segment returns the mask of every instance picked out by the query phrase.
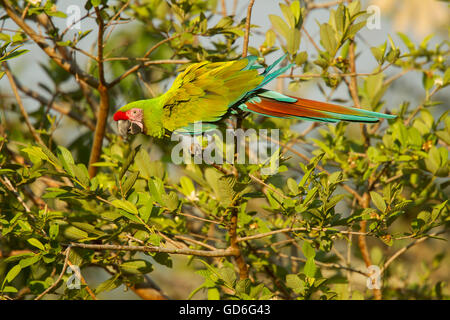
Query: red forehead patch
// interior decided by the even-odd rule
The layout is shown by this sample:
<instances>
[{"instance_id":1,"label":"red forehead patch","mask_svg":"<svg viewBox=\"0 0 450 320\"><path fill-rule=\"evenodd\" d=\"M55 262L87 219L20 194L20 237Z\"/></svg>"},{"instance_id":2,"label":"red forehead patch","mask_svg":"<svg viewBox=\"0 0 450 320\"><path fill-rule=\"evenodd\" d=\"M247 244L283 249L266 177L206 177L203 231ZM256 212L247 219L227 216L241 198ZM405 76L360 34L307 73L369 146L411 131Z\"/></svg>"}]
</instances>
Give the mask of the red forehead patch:
<instances>
[{"instance_id":1,"label":"red forehead patch","mask_svg":"<svg viewBox=\"0 0 450 320\"><path fill-rule=\"evenodd\" d=\"M114 115L113 117L114 121L123 120L128 120L128 117L125 112L119 111L117 111Z\"/></svg>"}]
</instances>

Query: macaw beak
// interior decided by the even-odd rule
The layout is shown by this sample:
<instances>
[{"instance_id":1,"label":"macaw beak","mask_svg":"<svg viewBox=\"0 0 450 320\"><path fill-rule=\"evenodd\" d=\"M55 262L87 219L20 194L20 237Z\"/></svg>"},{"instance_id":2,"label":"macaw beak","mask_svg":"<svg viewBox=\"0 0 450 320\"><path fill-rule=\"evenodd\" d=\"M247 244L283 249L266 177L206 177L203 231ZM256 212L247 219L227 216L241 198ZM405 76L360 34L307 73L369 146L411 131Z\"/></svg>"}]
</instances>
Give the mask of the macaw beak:
<instances>
[{"instance_id":1,"label":"macaw beak","mask_svg":"<svg viewBox=\"0 0 450 320\"><path fill-rule=\"evenodd\" d=\"M118 120L117 122L119 134L125 139L127 139L128 135L134 135L140 133L141 133L143 128L139 125L139 123L128 120Z\"/></svg>"},{"instance_id":2,"label":"macaw beak","mask_svg":"<svg viewBox=\"0 0 450 320\"><path fill-rule=\"evenodd\" d=\"M127 139L131 125L131 121L127 120L118 120L117 123L118 130L120 135L125 139Z\"/></svg>"}]
</instances>

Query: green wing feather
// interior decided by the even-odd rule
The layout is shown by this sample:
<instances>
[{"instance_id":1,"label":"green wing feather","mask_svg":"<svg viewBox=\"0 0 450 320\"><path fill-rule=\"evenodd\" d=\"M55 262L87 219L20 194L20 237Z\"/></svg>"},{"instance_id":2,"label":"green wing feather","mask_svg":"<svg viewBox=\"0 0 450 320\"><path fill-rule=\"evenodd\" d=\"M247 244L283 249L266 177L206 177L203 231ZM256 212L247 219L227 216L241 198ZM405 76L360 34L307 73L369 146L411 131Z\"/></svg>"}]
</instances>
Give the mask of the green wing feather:
<instances>
[{"instance_id":1,"label":"green wing feather","mask_svg":"<svg viewBox=\"0 0 450 320\"><path fill-rule=\"evenodd\" d=\"M164 127L170 131L178 129L200 121L205 122L212 122L217 121L227 112L229 107L243 97L246 93L259 85L263 80L263 76L259 75L257 70L247 68L248 64L253 62L246 58L240 60L225 62L203 62L192 64L176 78L172 87L160 98L163 104L162 121Z\"/></svg>"}]
</instances>

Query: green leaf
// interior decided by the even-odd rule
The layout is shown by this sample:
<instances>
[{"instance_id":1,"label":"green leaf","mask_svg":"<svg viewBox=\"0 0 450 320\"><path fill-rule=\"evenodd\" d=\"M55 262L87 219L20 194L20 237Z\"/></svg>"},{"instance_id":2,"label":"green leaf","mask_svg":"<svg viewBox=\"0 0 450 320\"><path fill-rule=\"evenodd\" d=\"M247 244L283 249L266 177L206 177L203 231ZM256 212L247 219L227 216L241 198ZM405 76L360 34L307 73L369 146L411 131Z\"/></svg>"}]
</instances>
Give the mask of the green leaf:
<instances>
[{"instance_id":1,"label":"green leaf","mask_svg":"<svg viewBox=\"0 0 450 320\"><path fill-rule=\"evenodd\" d=\"M345 194L338 194L340 195L333 196L326 204L325 209L328 210L331 208L336 207L334 206L348 195Z\"/></svg>"},{"instance_id":2,"label":"green leaf","mask_svg":"<svg viewBox=\"0 0 450 320\"><path fill-rule=\"evenodd\" d=\"M293 55L298 51L300 46L301 34L299 29L291 29L288 34L287 43L287 51L292 55Z\"/></svg>"},{"instance_id":3,"label":"green leaf","mask_svg":"<svg viewBox=\"0 0 450 320\"><path fill-rule=\"evenodd\" d=\"M95 162L97 163L93 163L92 166L97 167L117 167L117 164L112 162Z\"/></svg>"},{"instance_id":4,"label":"green leaf","mask_svg":"<svg viewBox=\"0 0 450 320\"><path fill-rule=\"evenodd\" d=\"M294 290L298 290L302 288L303 286L303 284L300 278L295 274L288 274L286 277L286 286Z\"/></svg>"},{"instance_id":5,"label":"green leaf","mask_svg":"<svg viewBox=\"0 0 450 320\"><path fill-rule=\"evenodd\" d=\"M75 163L71 153L69 150L62 146L58 146L57 148L58 152L58 157L62 164L64 169L72 176L75 177L74 168L73 168Z\"/></svg>"},{"instance_id":6,"label":"green leaf","mask_svg":"<svg viewBox=\"0 0 450 320\"><path fill-rule=\"evenodd\" d=\"M76 227L89 233L95 234L99 236L102 236L106 234L104 232L100 230L95 228L92 224L84 222L73 221L72 224L73 225Z\"/></svg>"},{"instance_id":7,"label":"green leaf","mask_svg":"<svg viewBox=\"0 0 450 320\"><path fill-rule=\"evenodd\" d=\"M65 228L63 232L64 236L72 240L79 240L83 239L88 238L88 233L73 226L69 226Z\"/></svg>"},{"instance_id":8,"label":"green leaf","mask_svg":"<svg viewBox=\"0 0 450 320\"><path fill-rule=\"evenodd\" d=\"M443 84L444 86L450 84L450 68L447 68L444 74L443 80Z\"/></svg>"},{"instance_id":9,"label":"green leaf","mask_svg":"<svg viewBox=\"0 0 450 320\"><path fill-rule=\"evenodd\" d=\"M31 257L27 258L25 258L20 260L19 264L21 267L23 269L38 262L41 258L42 256L39 254L37 254Z\"/></svg>"},{"instance_id":10,"label":"green leaf","mask_svg":"<svg viewBox=\"0 0 450 320\"><path fill-rule=\"evenodd\" d=\"M302 250L305 257L309 259L313 259L314 258L316 254L315 250L309 242L305 241L303 243Z\"/></svg>"},{"instance_id":11,"label":"green leaf","mask_svg":"<svg viewBox=\"0 0 450 320\"><path fill-rule=\"evenodd\" d=\"M318 191L318 187L313 187L315 188L310 189L307 194L303 201L304 204L307 204L314 198Z\"/></svg>"},{"instance_id":12,"label":"green leaf","mask_svg":"<svg viewBox=\"0 0 450 320\"><path fill-rule=\"evenodd\" d=\"M149 179L148 181L148 185L150 193L154 198L159 204L163 204L164 202L162 198L165 193L164 188L163 182L160 179L156 178L154 179Z\"/></svg>"},{"instance_id":13,"label":"green leaf","mask_svg":"<svg viewBox=\"0 0 450 320\"><path fill-rule=\"evenodd\" d=\"M101 4L101 0L92 0L90 1L93 6L96 7L100 5Z\"/></svg>"},{"instance_id":14,"label":"green leaf","mask_svg":"<svg viewBox=\"0 0 450 320\"><path fill-rule=\"evenodd\" d=\"M130 202L126 200L122 200L116 199L111 202L111 203L113 206L117 208L136 215L138 214L138 211L135 205Z\"/></svg>"},{"instance_id":15,"label":"green leaf","mask_svg":"<svg viewBox=\"0 0 450 320\"><path fill-rule=\"evenodd\" d=\"M292 194L298 194L299 190L297 182L293 179L292 178L288 178L287 183L287 185Z\"/></svg>"},{"instance_id":16,"label":"green leaf","mask_svg":"<svg viewBox=\"0 0 450 320\"><path fill-rule=\"evenodd\" d=\"M224 267L219 270L219 273L221 277L229 287L234 287L236 280L236 275L233 269L228 267Z\"/></svg>"},{"instance_id":17,"label":"green leaf","mask_svg":"<svg viewBox=\"0 0 450 320\"><path fill-rule=\"evenodd\" d=\"M372 201L375 205L380 211L385 212L386 210L386 204L381 195L376 192L372 191L371 190L370 194Z\"/></svg>"},{"instance_id":18,"label":"green leaf","mask_svg":"<svg viewBox=\"0 0 450 320\"><path fill-rule=\"evenodd\" d=\"M307 277L311 278L315 278L315 276L317 269L313 258L309 258L311 259L307 259L307 260L304 267L304 273Z\"/></svg>"},{"instance_id":19,"label":"green leaf","mask_svg":"<svg viewBox=\"0 0 450 320\"><path fill-rule=\"evenodd\" d=\"M1 288L1 292L6 293L17 293L18 291L15 287L9 286L5 286L2 290Z\"/></svg>"},{"instance_id":20,"label":"green leaf","mask_svg":"<svg viewBox=\"0 0 450 320\"><path fill-rule=\"evenodd\" d=\"M99 285L97 287L95 290L96 295L97 295L102 292L109 291L113 290L118 287L122 284L122 281L119 279L120 275L121 274L116 274L116 275L103 282Z\"/></svg>"},{"instance_id":21,"label":"green leaf","mask_svg":"<svg viewBox=\"0 0 450 320\"><path fill-rule=\"evenodd\" d=\"M20 272L22 269L20 265L18 264L12 268L10 269L5 278L5 281L8 282L12 282Z\"/></svg>"},{"instance_id":22,"label":"green leaf","mask_svg":"<svg viewBox=\"0 0 450 320\"><path fill-rule=\"evenodd\" d=\"M297 54L295 58L295 62L297 66L301 66L302 65L307 61L308 55L306 51L302 51L298 53Z\"/></svg>"},{"instance_id":23,"label":"green leaf","mask_svg":"<svg viewBox=\"0 0 450 320\"><path fill-rule=\"evenodd\" d=\"M129 192L134 185L139 175L139 171L135 171L130 175L128 176L122 186L122 190L125 197L127 197Z\"/></svg>"},{"instance_id":24,"label":"green leaf","mask_svg":"<svg viewBox=\"0 0 450 320\"><path fill-rule=\"evenodd\" d=\"M220 300L220 293L218 289L216 288L209 288L208 291L208 300Z\"/></svg>"},{"instance_id":25,"label":"green leaf","mask_svg":"<svg viewBox=\"0 0 450 320\"><path fill-rule=\"evenodd\" d=\"M49 228L49 235L52 240L56 239L56 238L59 233L59 224L55 223L51 223L51 224Z\"/></svg>"},{"instance_id":26,"label":"green leaf","mask_svg":"<svg viewBox=\"0 0 450 320\"><path fill-rule=\"evenodd\" d=\"M180 179L180 184L182 189L182 193L189 199L193 199L195 195L195 188L193 183L191 179L185 176L182 176Z\"/></svg>"},{"instance_id":27,"label":"green leaf","mask_svg":"<svg viewBox=\"0 0 450 320\"><path fill-rule=\"evenodd\" d=\"M289 36L289 27L286 23L281 17L274 15L269 15L269 18L273 26L277 32L281 35L287 40Z\"/></svg>"},{"instance_id":28,"label":"green leaf","mask_svg":"<svg viewBox=\"0 0 450 320\"><path fill-rule=\"evenodd\" d=\"M347 7L349 12L350 17L352 17L358 13L359 13L361 9L361 5L359 0L357 0L349 3Z\"/></svg>"},{"instance_id":29,"label":"green leaf","mask_svg":"<svg viewBox=\"0 0 450 320\"><path fill-rule=\"evenodd\" d=\"M205 171L205 176L206 180L213 190L216 197L220 202L226 206L230 204L236 193L234 190L234 187L236 183L236 178L233 176L225 176L215 168L207 168Z\"/></svg>"},{"instance_id":30,"label":"green leaf","mask_svg":"<svg viewBox=\"0 0 450 320\"><path fill-rule=\"evenodd\" d=\"M11 39L10 35L4 33L0 33L0 40L6 42L10 42L11 40Z\"/></svg>"},{"instance_id":31,"label":"green leaf","mask_svg":"<svg viewBox=\"0 0 450 320\"><path fill-rule=\"evenodd\" d=\"M156 262L169 268L172 268L173 264L172 260L169 254L160 252L157 252L153 257Z\"/></svg>"},{"instance_id":32,"label":"green leaf","mask_svg":"<svg viewBox=\"0 0 450 320\"><path fill-rule=\"evenodd\" d=\"M338 43L337 41L337 37L336 33L330 24L326 23L325 23L320 26L320 34L321 44L330 55L330 56L334 56L336 52Z\"/></svg>"},{"instance_id":33,"label":"green leaf","mask_svg":"<svg viewBox=\"0 0 450 320\"><path fill-rule=\"evenodd\" d=\"M350 39L354 37L358 31L359 32L365 25L366 27L366 21L364 21L354 24L352 24L348 29L344 38L342 41L345 41L346 39Z\"/></svg>"},{"instance_id":34,"label":"green leaf","mask_svg":"<svg viewBox=\"0 0 450 320\"><path fill-rule=\"evenodd\" d=\"M70 165L72 168L74 175L79 182L80 182L83 187L87 188L89 185L90 179L88 171L85 165L81 163L77 164L79 165L74 165L72 164Z\"/></svg>"},{"instance_id":35,"label":"green leaf","mask_svg":"<svg viewBox=\"0 0 450 320\"><path fill-rule=\"evenodd\" d=\"M49 160L48 156L38 147L31 146L29 147L24 148L20 151L27 153L32 161L35 160L32 158L36 158L38 160Z\"/></svg>"},{"instance_id":36,"label":"green leaf","mask_svg":"<svg viewBox=\"0 0 450 320\"><path fill-rule=\"evenodd\" d=\"M250 279L242 279L238 281L236 285L236 292L240 294L248 294L250 290L251 284L251 283Z\"/></svg>"},{"instance_id":37,"label":"green leaf","mask_svg":"<svg viewBox=\"0 0 450 320\"><path fill-rule=\"evenodd\" d=\"M143 203L142 207L139 208L139 215L145 223L146 222L147 222L152 212L153 208L153 200L151 199L146 202L148 203Z\"/></svg>"},{"instance_id":38,"label":"green leaf","mask_svg":"<svg viewBox=\"0 0 450 320\"><path fill-rule=\"evenodd\" d=\"M67 16L64 12L58 11L48 10L50 11L46 11L46 13L50 16L52 16L62 18L67 18Z\"/></svg>"},{"instance_id":39,"label":"green leaf","mask_svg":"<svg viewBox=\"0 0 450 320\"><path fill-rule=\"evenodd\" d=\"M7 54L1 57L0 58L0 63L11 59L16 58L25 53L29 51L30 50L16 50L14 49Z\"/></svg>"},{"instance_id":40,"label":"green leaf","mask_svg":"<svg viewBox=\"0 0 450 320\"><path fill-rule=\"evenodd\" d=\"M162 200L165 207L171 211L173 211L177 209L178 208L179 200L176 192L172 191L171 191L167 194L163 194L162 196Z\"/></svg>"},{"instance_id":41,"label":"green leaf","mask_svg":"<svg viewBox=\"0 0 450 320\"><path fill-rule=\"evenodd\" d=\"M152 264L146 260L140 259L133 259L135 260L130 260L121 264L119 267L122 272L129 274L145 274L151 272L153 269Z\"/></svg>"},{"instance_id":42,"label":"green leaf","mask_svg":"<svg viewBox=\"0 0 450 320\"><path fill-rule=\"evenodd\" d=\"M301 24L302 10L300 5L300 1L296 0L294 1L292 1L290 5L290 9L291 11L294 15L296 23L296 27L299 27Z\"/></svg>"},{"instance_id":43,"label":"green leaf","mask_svg":"<svg viewBox=\"0 0 450 320\"><path fill-rule=\"evenodd\" d=\"M288 22L291 29L294 29L296 24L296 20L294 15L290 8L286 4L280 3L280 8L284 16Z\"/></svg>"},{"instance_id":44,"label":"green leaf","mask_svg":"<svg viewBox=\"0 0 450 320\"><path fill-rule=\"evenodd\" d=\"M265 41L265 45L269 48L273 47L275 43L276 39L276 35L274 31L271 29L270 29L266 32Z\"/></svg>"},{"instance_id":45,"label":"green leaf","mask_svg":"<svg viewBox=\"0 0 450 320\"><path fill-rule=\"evenodd\" d=\"M138 145L137 147L130 151L129 155L127 157L119 174L119 178L120 180L133 162L135 158L141 147L141 145ZM139 169L143 170L142 168ZM147 155L148 157L148 154Z\"/></svg>"},{"instance_id":46,"label":"green leaf","mask_svg":"<svg viewBox=\"0 0 450 320\"><path fill-rule=\"evenodd\" d=\"M37 239L33 238L31 238L27 240L28 243L36 247L42 251L46 250L45 249L44 245Z\"/></svg>"},{"instance_id":47,"label":"green leaf","mask_svg":"<svg viewBox=\"0 0 450 320\"><path fill-rule=\"evenodd\" d=\"M397 32L397 33L402 40L404 44L405 44L409 51L410 52L414 51L415 49L415 47L413 43L409 38L408 36L400 32Z\"/></svg>"},{"instance_id":48,"label":"green leaf","mask_svg":"<svg viewBox=\"0 0 450 320\"><path fill-rule=\"evenodd\" d=\"M57 45L62 47L66 46L70 46L72 43L72 41L68 40L66 41L60 41L56 42Z\"/></svg>"}]
</instances>

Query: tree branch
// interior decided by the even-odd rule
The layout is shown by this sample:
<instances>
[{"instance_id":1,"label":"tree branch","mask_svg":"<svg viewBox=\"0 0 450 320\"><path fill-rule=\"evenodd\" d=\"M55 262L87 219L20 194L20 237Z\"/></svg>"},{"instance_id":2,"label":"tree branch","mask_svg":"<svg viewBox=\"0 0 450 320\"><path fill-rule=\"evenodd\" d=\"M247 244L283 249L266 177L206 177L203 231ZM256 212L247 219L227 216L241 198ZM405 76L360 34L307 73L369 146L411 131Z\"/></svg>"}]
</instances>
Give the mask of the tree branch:
<instances>
[{"instance_id":1,"label":"tree branch","mask_svg":"<svg viewBox=\"0 0 450 320\"><path fill-rule=\"evenodd\" d=\"M98 64L99 82L98 89L100 96L100 104L98 112L93 144L92 147L89 162L89 166L88 170L91 178L96 175L98 168L91 164L98 162L100 158L102 145L105 134L106 122L108 116L110 101L109 103L108 86L106 82L104 73L103 40L104 30L105 26L99 8L95 7L97 18L97 22L99 27L97 45L98 43Z\"/></svg>"},{"instance_id":2,"label":"tree branch","mask_svg":"<svg viewBox=\"0 0 450 320\"><path fill-rule=\"evenodd\" d=\"M136 65L132 67L126 71L120 76L110 82L108 86L111 88L113 87L129 75L150 64L163 64L161 61L164 61L166 64L179 62L181 61L179 60L155 60L148 64L143 64L141 63ZM144 59L149 57L149 55L162 45L181 36L182 35L178 34L165 39L164 39L157 43L153 46L145 53L143 57ZM190 61L180 60L184 61L181 63L187 63ZM157 61L160 61L160 63L157 63Z\"/></svg>"},{"instance_id":3,"label":"tree branch","mask_svg":"<svg viewBox=\"0 0 450 320\"><path fill-rule=\"evenodd\" d=\"M70 244L71 247L77 247L86 249L101 250L115 250L128 251L151 252L156 252L172 254L188 255L208 257L215 257L236 256L236 252L230 248L226 249L206 250L198 250L186 248L173 248L150 246L133 246L121 245L99 244L72 243Z\"/></svg>"},{"instance_id":4,"label":"tree branch","mask_svg":"<svg viewBox=\"0 0 450 320\"><path fill-rule=\"evenodd\" d=\"M241 280L249 278L248 268L239 246L238 243L237 229L238 211L236 207L231 210L230 224L228 231L230 239L230 248L237 253L235 256L236 263L238 267L239 271L239 276Z\"/></svg>"},{"instance_id":5,"label":"tree branch","mask_svg":"<svg viewBox=\"0 0 450 320\"><path fill-rule=\"evenodd\" d=\"M57 51L46 42L44 38L36 33L16 12L12 7L9 0L0 0L0 2L3 6L8 16L30 37L44 52L62 68L68 72L76 76L80 80L87 83L92 87L97 88L99 84L97 79L81 70L73 61L68 61L63 58Z\"/></svg>"},{"instance_id":6,"label":"tree branch","mask_svg":"<svg viewBox=\"0 0 450 320\"><path fill-rule=\"evenodd\" d=\"M93 131L95 130L95 125L92 120L79 114L71 109L67 109L60 105L54 102L49 101L44 97L37 92L32 90L29 88L24 86L13 76L19 90L26 95L44 105L49 105L50 108L60 113L69 117Z\"/></svg>"},{"instance_id":7,"label":"tree branch","mask_svg":"<svg viewBox=\"0 0 450 320\"><path fill-rule=\"evenodd\" d=\"M247 15L245 29L244 41L243 46L243 50L242 57L244 58L247 56L249 39L251 23L251 20L252 8L254 4L255 0L250 0L249 3L247 10Z\"/></svg>"},{"instance_id":8,"label":"tree branch","mask_svg":"<svg viewBox=\"0 0 450 320\"><path fill-rule=\"evenodd\" d=\"M24 118L26 124L30 132L37 143L40 144L44 145L44 143L40 136L37 133L35 129L31 123L27 113L22 102L20 95L19 95L16 83L10 71L6 62L4 62L3 65L5 71L10 83L12 91L13 91L18 105L22 115Z\"/></svg>"},{"instance_id":9,"label":"tree branch","mask_svg":"<svg viewBox=\"0 0 450 320\"><path fill-rule=\"evenodd\" d=\"M191 62L188 60L153 60L151 61L147 61L143 63L136 65L132 67L126 71L121 75L112 81L108 84L108 87L111 88L118 84L121 81L133 73L146 66L162 64L185 64Z\"/></svg>"}]
</instances>

